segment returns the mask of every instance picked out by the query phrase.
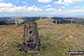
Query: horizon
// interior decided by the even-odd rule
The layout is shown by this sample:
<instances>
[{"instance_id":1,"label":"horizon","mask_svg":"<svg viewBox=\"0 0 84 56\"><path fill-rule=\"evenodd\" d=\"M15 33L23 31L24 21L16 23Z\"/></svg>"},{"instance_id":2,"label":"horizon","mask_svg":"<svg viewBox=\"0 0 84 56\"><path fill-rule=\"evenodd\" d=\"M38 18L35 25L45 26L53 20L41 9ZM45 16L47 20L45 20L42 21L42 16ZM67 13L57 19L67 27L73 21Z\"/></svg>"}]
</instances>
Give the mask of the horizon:
<instances>
[{"instance_id":1,"label":"horizon","mask_svg":"<svg viewBox=\"0 0 84 56\"><path fill-rule=\"evenodd\" d=\"M60 16L0 16L0 18L7 17L51 17L49 18L56 17L67 18L84 18L84 17L77 17L73 16L75 17L65 16L66 17Z\"/></svg>"}]
</instances>

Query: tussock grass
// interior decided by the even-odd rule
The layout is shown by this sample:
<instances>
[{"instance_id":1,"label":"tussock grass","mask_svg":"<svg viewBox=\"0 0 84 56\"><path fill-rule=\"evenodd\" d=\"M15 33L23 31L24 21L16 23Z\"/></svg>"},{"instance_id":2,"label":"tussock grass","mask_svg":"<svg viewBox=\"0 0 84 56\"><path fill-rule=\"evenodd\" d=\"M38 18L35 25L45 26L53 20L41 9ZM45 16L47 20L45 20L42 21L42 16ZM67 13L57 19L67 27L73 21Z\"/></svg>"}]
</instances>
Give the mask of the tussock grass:
<instances>
[{"instance_id":1,"label":"tussock grass","mask_svg":"<svg viewBox=\"0 0 84 56\"><path fill-rule=\"evenodd\" d=\"M40 52L35 54L33 54L21 52L18 50L22 47L20 46L16 47L15 45L14 47L14 43L20 44L21 46L22 42L23 35L24 29L24 25L14 26L16 25L4 25L0 26L0 56L69 56L67 53L67 52L69 49L70 48L71 50L84 51L84 25L76 24L56 24L52 23L53 19L52 21L50 18L50 23L46 23L45 24L46 20L48 21L49 19L47 20L48 19L45 20L41 20L40 22L40 19L38 23L38 21L36 21L38 25L39 36L41 41L42 45L40 48Z\"/></svg>"}]
</instances>

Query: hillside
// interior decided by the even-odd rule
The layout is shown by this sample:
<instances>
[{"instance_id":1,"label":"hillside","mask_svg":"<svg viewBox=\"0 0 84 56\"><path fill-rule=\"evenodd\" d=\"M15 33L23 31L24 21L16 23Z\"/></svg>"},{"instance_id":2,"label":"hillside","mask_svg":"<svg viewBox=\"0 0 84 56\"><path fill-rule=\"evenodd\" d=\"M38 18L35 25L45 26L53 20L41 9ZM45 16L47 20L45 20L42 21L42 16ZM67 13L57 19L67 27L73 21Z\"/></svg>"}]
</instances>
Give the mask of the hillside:
<instances>
[{"instance_id":1,"label":"hillside","mask_svg":"<svg viewBox=\"0 0 84 56\"><path fill-rule=\"evenodd\" d=\"M72 50L84 51L84 25L76 24L55 24L51 22L54 20L47 19L45 20L40 20L36 21L38 24L38 29L40 37L41 43L42 43L42 47L40 48L40 52L36 54L32 54L26 53L19 51L19 50L21 47L23 35L24 26L23 24L21 25L16 26L14 25L4 25L0 26L0 56L69 56L67 53L67 52L69 49L70 48ZM47 22L48 23L43 23L43 22Z\"/></svg>"}]
</instances>

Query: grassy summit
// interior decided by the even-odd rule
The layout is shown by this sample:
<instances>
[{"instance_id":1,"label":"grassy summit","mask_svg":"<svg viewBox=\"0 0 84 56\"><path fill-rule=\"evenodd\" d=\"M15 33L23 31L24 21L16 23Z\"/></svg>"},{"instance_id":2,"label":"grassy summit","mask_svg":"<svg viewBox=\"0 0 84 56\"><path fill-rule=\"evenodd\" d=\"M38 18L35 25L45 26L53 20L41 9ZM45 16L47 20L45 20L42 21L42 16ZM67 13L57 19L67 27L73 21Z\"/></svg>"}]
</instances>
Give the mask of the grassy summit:
<instances>
[{"instance_id":1,"label":"grassy summit","mask_svg":"<svg viewBox=\"0 0 84 56\"><path fill-rule=\"evenodd\" d=\"M38 20L36 21L38 25L38 29L40 37L41 43L42 43L42 47L40 48L40 52L36 54L32 54L21 52L18 50L22 47L20 45L22 44L22 40L23 36L24 27L23 23L22 25L14 26L16 25L4 25L0 26L0 56L69 56L67 53L67 52L69 49L70 48L71 50L84 51L84 25L76 24L55 24L51 22L54 20L50 19L45 19L43 20Z\"/></svg>"}]
</instances>

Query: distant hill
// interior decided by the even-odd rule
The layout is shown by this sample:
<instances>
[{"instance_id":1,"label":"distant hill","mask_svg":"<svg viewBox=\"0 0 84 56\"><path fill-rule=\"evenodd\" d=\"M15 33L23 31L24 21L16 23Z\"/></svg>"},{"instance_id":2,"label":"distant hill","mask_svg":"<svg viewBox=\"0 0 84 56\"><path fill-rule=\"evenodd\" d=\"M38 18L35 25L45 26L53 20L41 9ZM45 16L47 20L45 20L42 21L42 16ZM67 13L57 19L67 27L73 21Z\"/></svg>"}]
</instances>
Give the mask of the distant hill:
<instances>
[{"instance_id":1,"label":"distant hill","mask_svg":"<svg viewBox=\"0 0 84 56\"><path fill-rule=\"evenodd\" d=\"M6 25L8 24L4 21L0 21L0 25Z\"/></svg>"},{"instance_id":2,"label":"distant hill","mask_svg":"<svg viewBox=\"0 0 84 56\"><path fill-rule=\"evenodd\" d=\"M83 18L80 18L68 17L63 18L65 17L50 17L50 19L56 19L54 20L59 22L59 19L61 23L71 23L72 20L74 22L72 23L83 24L84 20ZM41 19L49 19L49 17L17 17L19 23L24 22L22 23L34 21ZM14 24L14 18L16 17L0 17L0 21L5 21L9 22L10 25L10 23Z\"/></svg>"}]
</instances>

